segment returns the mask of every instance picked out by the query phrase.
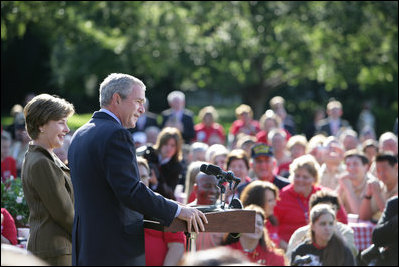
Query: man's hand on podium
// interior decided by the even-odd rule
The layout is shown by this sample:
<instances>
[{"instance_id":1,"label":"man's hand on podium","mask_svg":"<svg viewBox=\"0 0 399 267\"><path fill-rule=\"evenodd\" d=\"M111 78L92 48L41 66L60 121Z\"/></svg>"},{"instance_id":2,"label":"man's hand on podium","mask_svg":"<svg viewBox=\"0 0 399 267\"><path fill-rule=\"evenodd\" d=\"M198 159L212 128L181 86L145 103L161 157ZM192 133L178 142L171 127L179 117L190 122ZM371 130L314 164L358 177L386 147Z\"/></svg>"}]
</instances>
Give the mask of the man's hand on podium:
<instances>
[{"instance_id":1,"label":"man's hand on podium","mask_svg":"<svg viewBox=\"0 0 399 267\"><path fill-rule=\"evenodd\" d=\"M204 223L208 224L208 221L204 213L195 208L186 206L182 206L181 212L177 218L178 218L187 222L188 228L188 232L192 232L192 226L197 234L198 234L200 229L201 231L205 231Z\"/></svg>"}]
</instances>

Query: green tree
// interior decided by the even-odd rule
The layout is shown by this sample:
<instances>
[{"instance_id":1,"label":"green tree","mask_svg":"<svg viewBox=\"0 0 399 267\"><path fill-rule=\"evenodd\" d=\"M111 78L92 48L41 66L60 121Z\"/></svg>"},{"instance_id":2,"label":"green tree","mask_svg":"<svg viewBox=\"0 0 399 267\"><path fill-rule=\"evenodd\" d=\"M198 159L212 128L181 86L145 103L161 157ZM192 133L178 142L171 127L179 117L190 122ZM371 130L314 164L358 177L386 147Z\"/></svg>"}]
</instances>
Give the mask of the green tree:
<instances>
[{"instance_id":1,"label":"green tree","mask_svg":"<svg viewBox=\"0 0 399 267\"><path fill-rule=\"evenodd\" d=\"M343 102L346 117L354 124L361 107L361 100L374 99L378 128L390 130L397 112L398 70L397 2L379 1L338 2L300 1L235 1L229 2L165 1L112 1L46 2L2 1L1 6L2 77L2 109L11 107L10 92L19 94L36 88L63 96L74 102L78 109L87 112L98 107L98 84L109 72L122 72L133 73L146 82L152 107L159 111L166 107L165 95L172 90L179 89L188 92L200 90L213 94L217 93L225 96L240 95L243 102L252 106L257 117L268 108L268 100L275 95L281 95L287 98L287 110L294 115L299 124L306 122L313 109L318 105L325 106L328 98L334 95ZM31 49L32 43L41 49Z\"/></svg>"}]
</instances>

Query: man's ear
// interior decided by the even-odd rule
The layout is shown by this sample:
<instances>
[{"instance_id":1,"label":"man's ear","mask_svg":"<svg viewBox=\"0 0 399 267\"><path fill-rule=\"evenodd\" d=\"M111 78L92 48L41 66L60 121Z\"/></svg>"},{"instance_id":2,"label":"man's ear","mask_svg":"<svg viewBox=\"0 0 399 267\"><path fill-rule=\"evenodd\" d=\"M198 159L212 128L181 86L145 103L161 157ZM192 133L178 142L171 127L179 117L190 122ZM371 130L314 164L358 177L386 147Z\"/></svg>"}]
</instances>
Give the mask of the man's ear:
<instances>
[{"instance_id":1,"label":"man's ear","mask_svg":"<svg viewBox=\"0 0 399 267\"><path fill-rule=\"evenodd\" d=\"M112 102L116 103L114 104L119 104L121 102L121 98L119 94L118 93L114 93L112 96Z\"/></svg>"},{"instance_id":2,"label":"man's ear","mask_svg":"<svg viewBox=\"0 0 399 267\"><path fill-rule=\"evenodd\" d=\"M194 183L193 188L193 192L197 192L198 188L198 187L197 183Z\"/></svg>"}]
</instances>

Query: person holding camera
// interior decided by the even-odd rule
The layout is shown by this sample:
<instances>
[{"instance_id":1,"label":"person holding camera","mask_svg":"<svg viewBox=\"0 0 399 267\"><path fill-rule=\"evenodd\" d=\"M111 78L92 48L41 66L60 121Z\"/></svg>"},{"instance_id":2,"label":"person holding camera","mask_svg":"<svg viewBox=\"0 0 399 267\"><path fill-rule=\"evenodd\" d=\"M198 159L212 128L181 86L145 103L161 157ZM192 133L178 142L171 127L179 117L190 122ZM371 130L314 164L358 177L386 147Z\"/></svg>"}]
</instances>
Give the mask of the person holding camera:
<instances>
[{"instance_id":1,"label":"person holding camera","mask_svg":"<svg viewBox=\"0 0 399 267\"><path fill-rule=\"evenodd\" d=\"M373 231L372 239L373 243L370 247L361 252L361 257L362 261L369 265L373 264L377 266L398 266L398 196L396 195L388 200L382 215Z\"/></svg>"}]
</instances>

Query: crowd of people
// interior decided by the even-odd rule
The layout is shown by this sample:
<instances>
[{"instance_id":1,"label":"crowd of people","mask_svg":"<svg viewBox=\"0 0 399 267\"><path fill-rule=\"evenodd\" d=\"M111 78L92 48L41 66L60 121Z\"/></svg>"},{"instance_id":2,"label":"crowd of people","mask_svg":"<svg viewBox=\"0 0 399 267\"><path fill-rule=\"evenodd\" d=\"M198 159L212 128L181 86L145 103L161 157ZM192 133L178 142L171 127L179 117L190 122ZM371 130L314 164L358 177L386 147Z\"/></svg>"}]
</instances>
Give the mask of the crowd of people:
<instances>
[{"instance_id":1,"label":"crowd of people","mask_svg":"<svg viewBox=\"0 0 399 267\"><path fill-rule=\"evenodd\" d=\"M226 252L239 251L237 263L259 265L299 265L311 262L317 265L363 265L362 252L355 245L354 232L348 224L348 214L355 214L362 220L376 224L373 240L374 245L385 250L382 264L397 265L397 230L398 155L397 121L393 123L393 129L376 137L375 120L367 104L360 115L356 130L343 117L344 108L339 100L330 99L326 106L326 113L322 107L315 112L315 117L302 132L298 130L293 116L286 111L284 98L277 96L270 99L269 106L257 121L250 106L241 103L235 110L236 119L226 133L219 123L215 106L206 106L198 112L199 124L194 123L195 114L185 107L185 94L180 91L172 91L166 98L170 108L158 115L149 111L149 102L145 95L145 85L132 75L110 74L100 86L100 110L94 113L93 118L73 134L66 123L75 110L72 104L61 98L44 94L30 97L23 106L17 105L12 108L13 125L2 126L1 159L1 179L4 184L11 177L22 179L24 196L30 209L28 251L51 265L79 265L92 264L183 265L195 262L195 253L218 248ZM216 233L202 232L207 223L206 216L196 206L229 204L234 198L240 200L244 209L255 211L255 233ZM168 226L175 217L187 221L188 229L197 232L196 252L184 253L187 242L184 232L165 233L151 229L143 229L144 217L156 218ZM221 198L218 178L200 171L202 164L212 164L242 179L236 190L226 187L225 197ZM2 207L2 242L17 244L15 224L11 215L4 209L5 226ZM388 233L393 230L396 238L380 238ZM396 210L387 205L395 201Z\"/></svg>"}]
</instances>

